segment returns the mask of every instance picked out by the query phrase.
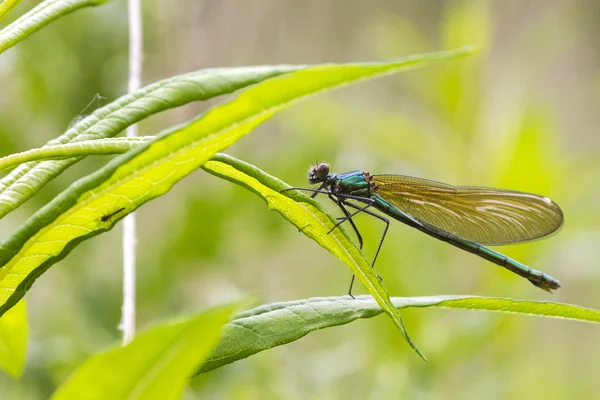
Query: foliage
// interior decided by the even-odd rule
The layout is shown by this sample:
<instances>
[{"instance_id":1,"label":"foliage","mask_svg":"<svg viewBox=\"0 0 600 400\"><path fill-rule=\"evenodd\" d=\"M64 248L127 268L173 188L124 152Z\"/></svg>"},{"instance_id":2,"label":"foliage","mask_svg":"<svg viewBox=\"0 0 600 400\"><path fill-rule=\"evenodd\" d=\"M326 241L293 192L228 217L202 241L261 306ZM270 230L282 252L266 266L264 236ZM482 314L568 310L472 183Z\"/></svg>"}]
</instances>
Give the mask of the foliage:
<instances>
[{"instance_id":1,"label":"foliage","mask_svg":"<svg viewBox=\"0 0 600 400\"><path fill-rule=\"evenodd\" d=\"M445 60L434 79L415 83L416 101L429 102L429 111L437 115L431 122L470 133L477 126L472 117L480 111L473 78L476 62L466 67L455 59L473 52L473 47L458 48L465 40L456 34L458 21L449 17L449 47L459 49L392 59L385 62L271 66L205 69L156 81L135 93L120 97L70 126L62 136L50 139L45 146L0 158L0 171L13 170L0 180L0 219L15 211L31 213L28 205L40 195L51 197L0 245L0 367L15 377L21 375L24 366L27 325L23 295L38 291L34 281L86 240L111 230L123 217L144 205L150 206L198 168L253 193L301 232L342 261L365 287L371 296L311 298L263 305L230 318L233 306L214 307L182 322L167 322L138 336L131 345L102 352L90 357L55 394L55 398L138 397L172 398L180 396L190 374L206 372L269 349L295 341L309 333L386 313L411 347L424 358L408 334L398 309L423 307L460 308L555 317L600 323L600 311L563 303L517 300L509 298L457 295L391 298L343 228L330 231L336 220L318 202L296 191L283 191L291 186L249 163L218 152L224 150L278 112L310 96L338 88ZM343 123L352 128L361 119L360 112L339 111L325 100L315 100L287 115L300 123L290 125L288 135L316 143L331 152L340 145L353 147L355 141L327 132L329 121L319 115L342 115ZM395 110L388 114L374 106L370 140L358 147L360 154L377 145L386 156L398 157L390 142L390 130L407 131L415 138L393 138L402 145L403 158L411 160L424 148L436 150L435 140ZM79 9L108 2L101 1L47 0L0 31L0 54L57 19ZM236 92L233 96L214 105L187 122L164 129L156 135L134 139L114 138L128 126L138 122L147 123L153 115L197 101L207 101ZM541 147L543 139L553 143L551 135L544 136L544 114L530 109L519 116L523 126L506 147L482 148L496 160L507 159L501 148L513 148L522 153ZM235 191L234 202L194 224L206 239L217 237L220 224L213 221L249 201L243 191ZM93 155L118 155L78 180L70 178L67 169ZM513 164L539 178L540 190L550 186L545 160L532 158L525 162L517 158ZM474 7L466 20L469 26L486 31L478 16L486 10ZM313 132L300 135L307 112L320 122ZM480 139L466 135L455 143L459 154L467 154L462 143L480 144ZM320 272L309 270L304 275L313 282L327 282ZM437 160L452 170L461 168L456 160L444 160L442 154ZM59 194L47 194L48 187L65 184L74 181ZM496 170L490 174L502 182L512 173ZM227 252L246 257L253 252L227 248ZM204 208L216 207L219 199L208 197ZM60 289L76 292L83 282ZM417 33L408 29L403 32L424 43ZM160 281L159 293L168 290L169 283ZM45 305L48 313L55 312L50 301ZM11 10L0 7L0 19ZM84 263L100 265L91 256ZM388 257L380 264L395 265ZM235 234L227 237L228 244L236 240ZM298 146L297 157L306 157ZM277 232L268 242L279 240ZM277 143L276 135L266 139ZM295 168L293 158L286 163ZM206 377L194 381L207 383Z\"/></svg>"},{"instance_id":2,"label":"foliage","mask_svg":"<svg viewBox=\"0 0 600 400\"><path fill-rule=\"evenodd\" d=\"M139 399L155 399L176 398L180 396L192 371L209 353L218 341L222 326L229 318L234 306L223 306L180 321L163 324L140 334L130 343L123 347L118 347L95 355L78 368L73 375L54 395L52 399L71 399L75 398L96 399L116 398Z\"/></svg>"}]
</instances>

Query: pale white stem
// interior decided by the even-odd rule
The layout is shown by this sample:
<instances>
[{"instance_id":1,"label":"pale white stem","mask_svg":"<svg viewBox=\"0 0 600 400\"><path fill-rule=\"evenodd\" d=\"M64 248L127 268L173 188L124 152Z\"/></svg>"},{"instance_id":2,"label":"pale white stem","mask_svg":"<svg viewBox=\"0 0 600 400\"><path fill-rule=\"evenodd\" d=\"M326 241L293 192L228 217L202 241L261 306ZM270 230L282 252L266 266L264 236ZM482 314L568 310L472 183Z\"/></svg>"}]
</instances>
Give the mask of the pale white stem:
<instances>
[{"instance_id":1,"label":"pale white stem","mask_svg":"<svg viewBox=\"0 0 600 400\"><path fill-rule=\"evenodd\" d=\"M136 224L135 213L131 213L124 218L123 223L123 294L122 317L121 327L123 332L123 345L129 343L133 338L135 334L135 324L136 308L135 304L136 294ZM129 67L128 90L129 94L139 89L141 85L142 53L142 31L141 8L140 0L128 0L129 24ZM137 136L137 123L127 128L126 133L126 137L133 137Z\"/></svg>"}]
</instances>

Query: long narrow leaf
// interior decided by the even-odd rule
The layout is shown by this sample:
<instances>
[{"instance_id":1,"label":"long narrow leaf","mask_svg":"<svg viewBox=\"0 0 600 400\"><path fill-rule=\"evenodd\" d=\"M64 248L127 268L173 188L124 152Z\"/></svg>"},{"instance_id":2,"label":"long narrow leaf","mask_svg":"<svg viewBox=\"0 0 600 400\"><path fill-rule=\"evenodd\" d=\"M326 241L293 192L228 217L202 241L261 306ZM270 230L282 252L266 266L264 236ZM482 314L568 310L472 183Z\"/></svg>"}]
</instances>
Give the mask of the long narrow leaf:
<instances>
[{"instance_id":1,"label":"long narrow leaf","mask_svg":"<svg viewBox=\"0 0 600 400\"><path fill-rule=\"evenodd\" d=\"M154 137L149 137L144 137L110 138L80 141L63 144L50 145L6 156L0 158L0 172L6 170L11 169L21 164L34 161L51 160L62 160L77 157L83 157L91 155L108 155L121 154L142 144L154 140Z\"/></svg>"},{"instance_id":2,"label":"long narrow leaf","mask_svg":"<svg viewBox=\"0 0 600 400\"><path fill-rule=\"evenodd\" d=\"M27 13L5 28L0 31L0 54L9 48L28 37L53 21L64 15L84 7L99 5L109 0L45 0ZM8 3L7 7L12 6Z\"/></svg>"},{"instance_id":3,"label":"long narrow leaf","mask_svg":"<svg viewBox=\"0 0 600 400\"><path fill-rule=\"evenodd\" d=\"M277 112L306 97L329 89L458 56L468 53L472 49L462 49L455 51L408 57L384 63L330 65L307 68L264 81L239 93L236 97L210 110L191 122L164 133L148 144L144 144L118 157L99 171L77 182L34 215L10 238L0 248L0 315L17 302L45 270L64 257L80 242L112 228L117 221L146 202L165 193L178 181L200 166L217 152L227 147ZM388 298L374 288L382 288L368 266L358 277L393 320L408 341L418 351L407 335L398 312L391 305ZM350 255L336 254L341 258Z\"/></svg>"},{"instance_id":4,"label":"long narrow leaf","mask_svg":"<svg viewBox=\"0 0 600 400\"><path fill-rule=\"evenodd\" d=\"M301 68L304 66L270 66L266 67L247 67L226 69L208 69L165 79L147 86L134 93L125 95L105 106L100 108L68 129L63 135L48 142L49 146L111 137L118 134L134 123L156 113L194 101L210 99L217 96L231 93L237 90L272 77ZM41 163L32 162L21 165L5 177L0 180L0 218L6 215L35 194L48 182L81 159L81 157L58 161L45 161Z\"/></svg>"},{"instance_id":5,"label":"long narrow leaf","mask_svg":"<svg viewBox=\"0 0 600 400\"><path fill-rule=\"evenodd\" d=\"M264 305L237 315L233 320L226 325L219 343L213 352L198 370L197 374L209 371L271 348L292 342L314 331L335 326L346 324L360 318L372 318L384 312L370 296L359 296L355 299L340 297L314 298L303 300ZM435 307L469 309L550 317L589 322L600 323L600 310L593 309L567 304L471 296L444 295L440 296L403 298L395 297L390 300L399 309L410 307Z\"/></svg>"},{"instance_id":6,"label":"long narrow leaf","mask_svg":"<svg viewBox=\"0 0 600 400\"><path fill-rule=\"evenodd\" d=\"M230 305L208 310L186 320L161 325L140 334L126 347L116 347L108 351L95 355L82 364L63 386L54 394L53 399L131 399L175 399L180 397L195 367L202 362L218 342L222 328L236 307Z\"/></svg>"},{"instance_id":7,"label":"long narrow leaf","mask_svg":"<svg viewBox=\"0 0 600 400\"><path fill-rule=\"evenodd\" d=\"M269 209L276 211L293 224L304 234L312 239L344 262L392 319L409 344L421 357L425 358L413 342L405 328L401 315L391 305L387 291L381 285L379 280L362 254L352 243L344 230L334 229L335 220L327 215L317 201L295 191L287 191L282 194L282 190L291 188L276 178L269 175L257 168L227 155L219 154L204 165L203 169L210 173L246 188L265 200Z\"/></svg>"}]
</instances>

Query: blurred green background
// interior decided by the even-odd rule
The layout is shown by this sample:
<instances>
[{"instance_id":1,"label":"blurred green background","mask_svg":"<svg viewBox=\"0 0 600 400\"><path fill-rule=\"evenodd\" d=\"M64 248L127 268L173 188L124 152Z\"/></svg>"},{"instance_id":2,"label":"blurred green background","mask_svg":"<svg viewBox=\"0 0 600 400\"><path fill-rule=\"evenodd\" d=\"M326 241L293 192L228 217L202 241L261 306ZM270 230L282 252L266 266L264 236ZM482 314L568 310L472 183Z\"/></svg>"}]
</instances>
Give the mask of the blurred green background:
<instances>
[{"instance_id":1,"label":"blurred green background","mask_svg":"<svg viewBox=\"0 0 600 400\"><path fill-rule=\"evenodd\" d=\"M477 55L385 78L314 98L278 115L226 151L296 186L306 186L307 171L315 160L330 162L336 172L352 170L413 175L454 184L495 186L551 196L564 210L565 226L557 236L538 242L498 249L504 253L559 279L564 287L551 296L501 268L398 223L393 224L376 268L392 296L468 294L566 302L600 309L600 199L600 135L596 132L600 123L600 3L591 0L515 1L446 1L390 0L374 2L341 0L165 1L143 1L145 40L144 83L207 67L376 60L457 47L474 42L483 48ZM426 365L409 348L391 322L384 316L314 333L294 343L268 351L194 379L184 398L368 399L373 398L552 399L597 397L600 387L596 372L600 365L599 326L577 322L461 310L424 309L403 311L410 333L430 360ZM167 194L139 209L138 324L142 327L166 317L252 295L259 304L318 296L345 295L350 276L343 264L291 226L251 193L198 170ZM0 56L0 156L40 146L65 131L74 120L125 93L127 85L127 11L125 1L112 1L101 7L81 10L56 22ZM28 294L30 334L26 372L19 382L0 372L0 398L44 399L88 356L120 340L121 266L119 227L81 245L41 277ZM102 166L109 158L96 156L80 163L0 223L2 238L7 237L30 215L76 179ZM161 114L141 123L140 134L149 135L196 115L213 103L197 103ZM372 221L362 221L366 242L374 245L383 228ZM22 13L38 2L25 0L12 14ZM85 109L97 93L103 97Z\"/></svg>"}]
</instances>

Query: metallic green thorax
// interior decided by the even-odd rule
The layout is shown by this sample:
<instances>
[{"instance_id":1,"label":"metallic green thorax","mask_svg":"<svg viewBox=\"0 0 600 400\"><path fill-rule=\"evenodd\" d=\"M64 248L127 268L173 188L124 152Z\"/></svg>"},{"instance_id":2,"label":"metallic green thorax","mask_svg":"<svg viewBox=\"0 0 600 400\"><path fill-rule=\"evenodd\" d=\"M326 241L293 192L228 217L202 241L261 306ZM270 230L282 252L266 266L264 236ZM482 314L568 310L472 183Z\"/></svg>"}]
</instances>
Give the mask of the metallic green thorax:
<instances>
[{"instance_id":1,"label":"metallic green thorax","mask_svg":"<svg viewBox=\"0 0 600 400\"><path fill-rule=\"evenodd\" d=\"M371 191L369 179L369 175L367 172L359 171L354 171L337 175L331 174L328 178L336 183L335 184L332 190L335 194L339 193L354 196L367 198L371 197Z\"/></svg>"}]
</instances>

